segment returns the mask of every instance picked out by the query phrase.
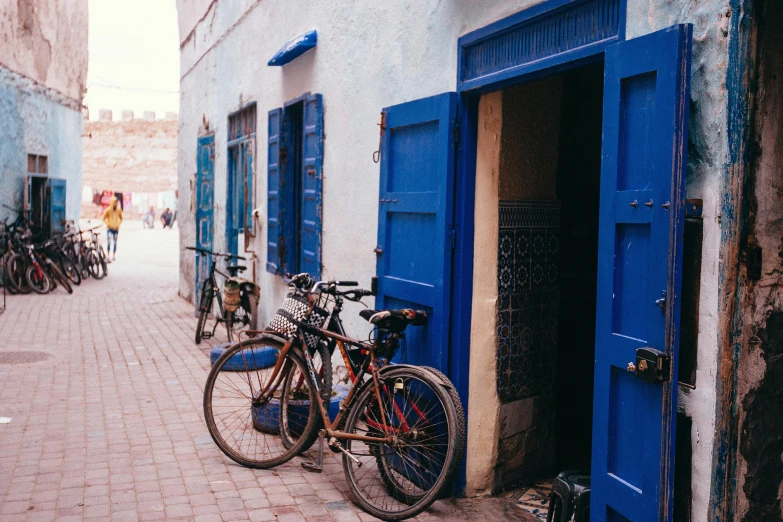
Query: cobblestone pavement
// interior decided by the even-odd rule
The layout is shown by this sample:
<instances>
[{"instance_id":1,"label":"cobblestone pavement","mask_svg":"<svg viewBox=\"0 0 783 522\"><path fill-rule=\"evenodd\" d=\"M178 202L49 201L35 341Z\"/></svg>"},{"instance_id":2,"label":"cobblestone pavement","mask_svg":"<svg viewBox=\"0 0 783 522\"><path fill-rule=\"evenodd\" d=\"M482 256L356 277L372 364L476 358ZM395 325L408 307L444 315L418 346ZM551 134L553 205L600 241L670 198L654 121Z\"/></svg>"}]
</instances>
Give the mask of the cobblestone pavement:
<instances>
[{"instance_id":1,"label":"cobblestone pavement","mask_svg":"<svg viewBox=\"0 0 783 522\"><path fill-rule=\"evenodd\" d=\"M100 281L87 280L70 295L59 289L48 295L7 296L7 310L0 317L0 417L11 418L9 423L0 423L0 520L153 520L178 518L203 521L223 520L334 521L371 520L352 503L339 461L330 455L323 474L304 473L298 458L273 470L249 470L225 458L212 441L203 422L202 391L208 369L208 343L193 344L195 321L192 307L176 295L178 230L142 231L139 223L128 222L120 232L118 260L110 265L108 278ZM439 501L420 520L457 520L522 519L506 500ZM45 361L25 363L31 355L11 352L40 352Z\"/></svg>"}]
</instances>

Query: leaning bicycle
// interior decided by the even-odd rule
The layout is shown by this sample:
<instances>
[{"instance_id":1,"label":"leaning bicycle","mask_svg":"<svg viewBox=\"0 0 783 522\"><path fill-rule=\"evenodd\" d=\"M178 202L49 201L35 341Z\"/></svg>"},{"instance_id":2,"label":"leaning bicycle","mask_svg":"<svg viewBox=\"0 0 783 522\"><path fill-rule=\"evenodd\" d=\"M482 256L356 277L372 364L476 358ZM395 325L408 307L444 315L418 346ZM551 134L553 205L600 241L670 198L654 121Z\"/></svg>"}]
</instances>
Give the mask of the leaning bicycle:
<instances>
[{"instance_id":1,"label":"leaning bicycle","mask_svg":"<svg viewBox=\"0 0 783 522\"><path fill-rule=\"evenodd\" d=\"M201 340L213 337L219 323L226 324L227 340L232 343L241 330L254 329L257 305L259 297L259 288L251 281L241 278L237 275L247 268L240 265L226 265L226 274L217 269L217 261L223 257L227 262L232 260L245 261L244 257L215 252L195 247L185 247L198 253L202 258L202 262L207 262L206 258L209 257L209 275L202 285L199 300L199 315L195 335L195 343L199 344ZM215 315L215 323L210 331L206 326L209 315ZM215 275L221 275L225 281L222 293Z\"/></svg>"},{"instance_id":2,"label":"leaning bicycle","mask_svg":"<svg viewBox=\"0 0 783 522\"><path fill-rule=\"evenodd\" d=\"M444 375L430 369L390 362L403 345L406 327L425 324L425 312L410 310L363 310L360 315L375 327L367 340L354 339L335 331L340 318L333 313L343 299L355 301L373 293L362 289L341 290L355 282L312 282L305 273L291 279L292 291L267 331L229 347L211 368L205 388L204 401L205 418L212 438L227 456L245 466L265 469L286 463L319 439L318 460L301 464L307 471L320 472L323 468L324 446L341 456L350 491L359 505L371 515L387 520L400 520L416 516L433 503L452 481L465 448L464 413L451 383ZM319 353L322 361L330 361L329 348L338 349L352 377L350 386L333 421L328 411L332 393L312 354Z\"/></svg>"}]
</instances>

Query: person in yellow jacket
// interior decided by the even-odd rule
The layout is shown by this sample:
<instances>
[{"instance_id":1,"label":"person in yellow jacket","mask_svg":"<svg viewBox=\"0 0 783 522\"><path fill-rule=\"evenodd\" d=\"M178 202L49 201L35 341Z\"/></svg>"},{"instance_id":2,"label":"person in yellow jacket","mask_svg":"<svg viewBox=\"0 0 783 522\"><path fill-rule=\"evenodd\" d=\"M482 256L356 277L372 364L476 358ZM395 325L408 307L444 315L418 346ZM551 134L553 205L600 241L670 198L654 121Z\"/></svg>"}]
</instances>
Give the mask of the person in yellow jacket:
<instances>
[{"instance_id":1,"label":"person in yellow jacket","mask_svg":"<svg viewBox=\"0 0 783 522\"><path fill-rule=\"evenodd\" d=\"M112 197L109 205L104 212L102 219L107 228L107 256L109 257L109 261L116 260L116 251L118 234L120 226L123 220L122 210L116 197Z\"/></svg>"}]
</instances>

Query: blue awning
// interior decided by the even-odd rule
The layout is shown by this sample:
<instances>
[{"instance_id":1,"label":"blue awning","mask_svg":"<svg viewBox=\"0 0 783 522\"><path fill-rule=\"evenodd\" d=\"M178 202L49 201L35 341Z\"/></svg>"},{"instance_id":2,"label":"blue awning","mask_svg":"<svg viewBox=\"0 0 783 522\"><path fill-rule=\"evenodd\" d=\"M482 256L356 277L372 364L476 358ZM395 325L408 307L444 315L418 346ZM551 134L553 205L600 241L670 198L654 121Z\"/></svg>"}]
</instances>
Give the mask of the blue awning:
<instances>
[{"instance_id":1,"label":"blue awning","mask_svg":"<svg viewBox=\"0 0 783 522\"><path fill-rule=\"evenodd\" d=\"M269 66L281 66L288 63L301 55L310 49L316 47L317 43L317 31L313 30L299 36L288 42L272 57L268 63Z\"/></svg>"}]
</instances>

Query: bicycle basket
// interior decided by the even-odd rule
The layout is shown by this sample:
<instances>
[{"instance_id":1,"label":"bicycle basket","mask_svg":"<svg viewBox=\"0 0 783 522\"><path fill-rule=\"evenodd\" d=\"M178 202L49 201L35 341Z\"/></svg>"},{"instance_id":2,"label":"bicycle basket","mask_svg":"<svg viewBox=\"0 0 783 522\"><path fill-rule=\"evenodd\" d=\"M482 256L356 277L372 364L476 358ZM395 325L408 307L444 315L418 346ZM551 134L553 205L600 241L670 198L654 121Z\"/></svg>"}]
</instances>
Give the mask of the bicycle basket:
<instances>
[{"instance_id":1,"label":"bicycle basket","mask_svg":"<svg viewBox=\"0 0 783 522\"><path fill-rule=\"evenodd\" d=\"M305 296L291 293L287 297L284 302L282 307L278 310L267 328L269 330L290 338L297 330L297 322L307 322L310 326L322 327L326 321L329 315L328 311L322 308L315 306L308 317L308 312L310 307ZM315 348L319 340L319 336L306 333L304 335L307 346L311 349Z\"/></svg>"}]
</instances>

